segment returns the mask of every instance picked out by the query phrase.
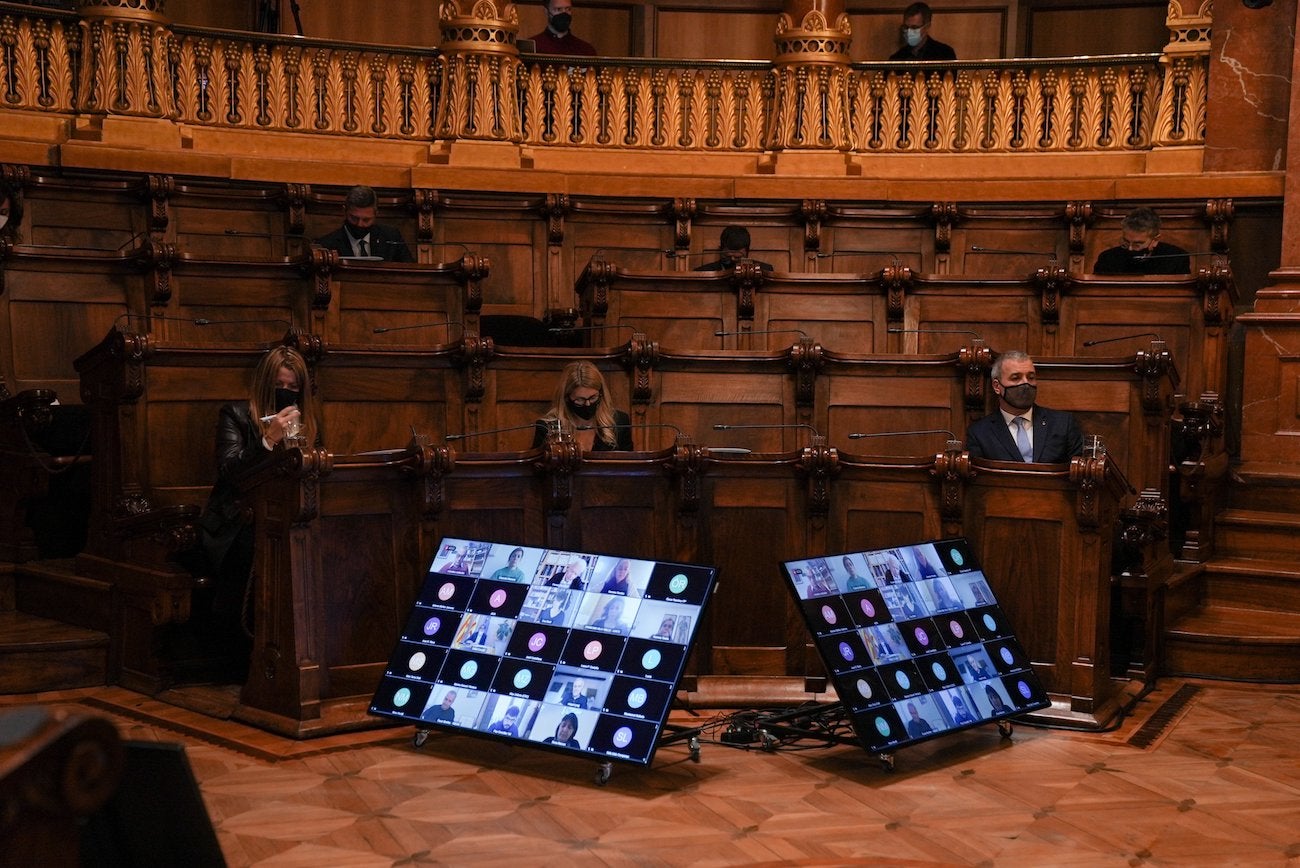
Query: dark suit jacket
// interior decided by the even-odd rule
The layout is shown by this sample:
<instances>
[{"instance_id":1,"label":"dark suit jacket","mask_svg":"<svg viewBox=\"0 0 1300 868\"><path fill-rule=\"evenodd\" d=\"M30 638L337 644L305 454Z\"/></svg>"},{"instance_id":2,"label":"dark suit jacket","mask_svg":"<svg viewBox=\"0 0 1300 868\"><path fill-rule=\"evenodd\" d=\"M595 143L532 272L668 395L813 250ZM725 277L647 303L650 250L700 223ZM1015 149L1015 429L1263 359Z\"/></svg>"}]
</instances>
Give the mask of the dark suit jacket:
<instances>
[{"instance_id":1,"label":"dark suit jacket","mask_svg":"<svg viewBox=\"0 0 1300 868\"><path fill-rule=\"evenodd\" d=\"M598 435L591 451L633 451L633 445L630 418L628 414L620 410L614 410L614 420L616 445L612 447L605 444ZM548 428L544 420L538 420L535 424L535 432L533 444L533 448L537 448L545 442Z\"/></svg>"},{"instance_id":2,"label":"dark suit jacket","mask_svg":"<svg viewBox=\"0 0 1300 868\"><path fill-rule=\"evenodd\" d=\"M693 270L699 272L706 272L730 270L726 264L721 259L698 266ZM772 272L774 269L770 263L751 258L747 261L753 262L756 265L764 272Z\"/></svg>"},{"instance_id":3,"label":"dark suit jacket","mask_svg":"<svg viewBox=\"0 0 1300 868\"><path fill-rule=\"evenodd\" d=\"M1035 405L1033 412L1034 461L1038 463L1066 463L1074 456L1082 454L1083 444L1082 434L1071 413ZM972 458L984 458L1002 461L1022 461L1019 451L999 409L974 423L967 429L966 448Z\"/></svg>"},{"instance_id":4,"label":"dark suit jacket","mask_svg":"<svg viewBox=\"0 0 1300 868\"><path fill-rule=\"evenodd\" d=\"M1182 275L1191 273L1190 258L1186 251L1175 245L1160 241L1148 256L1137 255L1122 247L1109 248L1098 257L1093 270L1094 274Z\"/></svg>"},{"instance_id":5,"label":"dark suit jacket","mask_svg":"<svg viewBox=\"0 0 1300 868\"><path fill-rule=\"evenodd\" d=\"M371 255L380 257L384 260L398 262L414 262L415 258L398 230L386 225L376 223L371 225L369 247ZM354 256L353 248L345 227L341 226L338 229L318 239L315 244L336 251L341 256Z\"/></svg>"},{"instance_id":6,"label":"dark suit jacket","mask_svg":"<svg viewBox=\"0 0 1300 868\"><path fill-rule=\"evenodd\" d=\"M888 60L892 61L956 61L955 51L951 46L929 37L919 49L915 50L908 46L904 46L894 53Z\"/></svg>"}]
</instances>

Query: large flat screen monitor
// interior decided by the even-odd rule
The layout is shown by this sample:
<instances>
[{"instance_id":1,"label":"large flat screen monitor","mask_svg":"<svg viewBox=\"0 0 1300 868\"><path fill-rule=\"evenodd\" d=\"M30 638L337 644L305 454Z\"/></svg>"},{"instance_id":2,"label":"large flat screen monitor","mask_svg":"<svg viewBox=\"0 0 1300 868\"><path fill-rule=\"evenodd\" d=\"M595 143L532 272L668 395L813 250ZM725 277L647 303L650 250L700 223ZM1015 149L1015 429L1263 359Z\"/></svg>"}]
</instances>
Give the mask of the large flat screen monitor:
<instances>
[{"instance_id":1,"label":"large flat screen monitor","mask_svg":"<svg viewBox=\"0 0 1300 868\"><path fill-rule=\"evenodd\" d=\"M821 556L785 562L782 568L863 748L882 753L948 732L1047 707L1051 704L1014 635L966 539L956 538L876 550Z\"/></svg>"},{"instance_id":2,"label":"large flat screen monitor","mask_svg":"<svg viewBox=\"0 0 1300 868\"><path fill-rule=\"evenodd\" d=\"M572 753L647 765L652 759L694 637L716 580L714 567L446 537L441 543L369 709L374 714L409 721L422 727L454 730Z\"/></svg>"}]
</instances>

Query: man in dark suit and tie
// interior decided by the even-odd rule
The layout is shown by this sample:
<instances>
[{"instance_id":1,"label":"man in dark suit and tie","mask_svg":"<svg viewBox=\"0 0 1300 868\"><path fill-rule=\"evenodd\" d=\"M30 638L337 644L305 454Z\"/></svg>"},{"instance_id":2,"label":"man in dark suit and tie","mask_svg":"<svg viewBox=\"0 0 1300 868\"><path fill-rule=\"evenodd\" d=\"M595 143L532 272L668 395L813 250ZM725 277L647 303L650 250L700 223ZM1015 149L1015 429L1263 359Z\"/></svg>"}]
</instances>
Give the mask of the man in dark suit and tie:
<instances>
[{"instance_id":1,"label":"man in dark suit and tie","mask_svg":"<svg viewBox=\"0 0 1300 868\"><path fill-rule=\"evenodd\" d=\"M398 229L375 222L377 209L377 197L373 189L367 186L359 185L350 189L344 203L344 223L340 228L318 239L316 243L322 247L333 250L345 257L374 257L382 260L398 262L415 262L414 257Z\"/></svg>"},{"instance_id":2,"label":"man in dark suit and tie","mask_svg":"<svg viewBox=\"0 0 1300 868\"><path fill-rule=\"evenodd\" d=\"M1036 404L1037 383L1034 362L1028 354L1020 351L1009 351L997 357L992 368L992 386L1000 401L998 410L972 424L967 430L966 447L972 458L1043 463L1064 463L1083 452L1083 437L1071 413L1053 410Z\"/></svg>"}]
</instances>

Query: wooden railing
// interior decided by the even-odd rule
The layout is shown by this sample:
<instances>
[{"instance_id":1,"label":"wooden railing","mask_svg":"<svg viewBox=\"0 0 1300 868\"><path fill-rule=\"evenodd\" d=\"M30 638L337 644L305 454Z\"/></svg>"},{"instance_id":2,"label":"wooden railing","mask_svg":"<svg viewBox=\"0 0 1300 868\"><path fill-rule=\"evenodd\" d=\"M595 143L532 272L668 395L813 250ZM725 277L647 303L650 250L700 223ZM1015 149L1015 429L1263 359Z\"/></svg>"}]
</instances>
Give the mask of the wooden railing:
<instances>
[{"instance_id":1,"label":"wooden railing","mask_svg":"<svg viewBox=\"0 0 1300 868\"><path fill-rule=\"evenodd\" d=\"M198 127L311 133L409 141L480 139L533 145L661 151L746 152L810 148L855 153L1018 153L1139 151L1163 144L1199 144L1204 140L1209 66L1205 53L907 65L590 59L578 66L492 47L449 50L372 46L175 26L151 17L69 15L0 3L0 106L9 110L160 118Z\"/></svg>"}]
</instances>

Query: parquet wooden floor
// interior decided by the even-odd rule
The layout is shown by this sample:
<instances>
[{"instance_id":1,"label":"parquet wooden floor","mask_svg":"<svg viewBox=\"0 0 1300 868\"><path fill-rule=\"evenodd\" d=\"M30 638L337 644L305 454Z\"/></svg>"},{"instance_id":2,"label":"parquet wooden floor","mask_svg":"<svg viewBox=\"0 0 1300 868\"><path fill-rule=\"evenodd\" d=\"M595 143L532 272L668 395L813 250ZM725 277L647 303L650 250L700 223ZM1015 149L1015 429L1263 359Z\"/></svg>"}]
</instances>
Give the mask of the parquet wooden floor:
<instances>
[{"instance_id":1,"label":"parquet wooden floor","mask_svg":"<svg viewBox=\"0 0 1300 868\"><path fill-rule=\"evenodd\" d=\"M987 726L900 750L893 773L855 746L764 752L706 743L696 764L684 746L664 746L649 770L616 766L606 787L594 783L595 764L461 736L434 736L417 750L406 727L297 743L112 688L47 695L0 697L3 706L40 700L94 710L114 719L126 738L184 742L227 860L234 866L505 866L566 864L624 866L837 865L958 866L1300 866L1300 688L1198 682L1178 695L1185 683L1171 679L1145 699L1116 733L1079 734L1017 726L1009 743Z\"/></svg>"}]
</instances>

